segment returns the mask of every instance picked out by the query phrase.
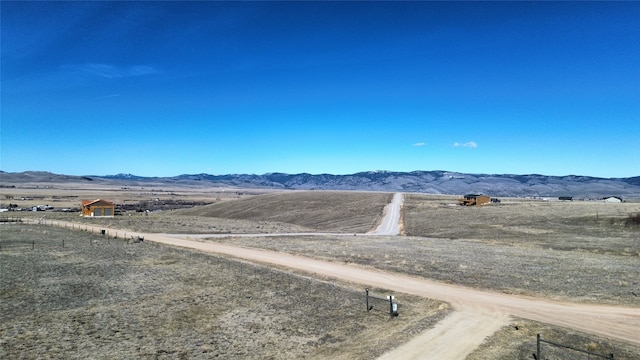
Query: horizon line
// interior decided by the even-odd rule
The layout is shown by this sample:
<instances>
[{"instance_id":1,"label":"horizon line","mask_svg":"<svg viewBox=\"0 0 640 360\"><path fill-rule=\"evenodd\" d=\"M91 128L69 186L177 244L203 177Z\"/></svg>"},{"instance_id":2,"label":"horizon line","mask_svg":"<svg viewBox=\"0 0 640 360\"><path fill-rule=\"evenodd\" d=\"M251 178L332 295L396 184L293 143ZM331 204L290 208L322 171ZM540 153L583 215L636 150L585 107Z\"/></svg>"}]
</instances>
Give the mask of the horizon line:
<instances>
[{"instance_id":1,"label":"horizon line","mask_svg":"<svg viewBox=\"0 0 640 360\"><path fill-rule=\"evenodd\" d=\"M568 174L562 175L551 175L539 173L486 173L464 172L436 169L434 170L417 170L405 171L383 170L373 170L359 171L351 173L332 173L324 172L320 173L300 172L291 173L275 171L276 172L268 172L260 174L256 173L235 173L213 174L204 172L198 173L184 173L176 175L139 175L121 172L121 173L100 175L96 174L76 174L58 173L45 170L35 170L15 171L15 172L0 170L0 173L7 174L44 173L62 176L91 177L108 177L127 176L143 178L172 178L184 176L194 176L198 175L217 176L245 175L250 176L264 176L276 174L293 175L304 175L319 176L323 175L342 176L346 176L367 173L403 173L407 174L419 172L437 172L468 175L501 176L534 176L557 177L585 177L605 179L626 179L640 177L640 175L617 177L608 177L589 175Z\"/></svg>"}]
</instances>

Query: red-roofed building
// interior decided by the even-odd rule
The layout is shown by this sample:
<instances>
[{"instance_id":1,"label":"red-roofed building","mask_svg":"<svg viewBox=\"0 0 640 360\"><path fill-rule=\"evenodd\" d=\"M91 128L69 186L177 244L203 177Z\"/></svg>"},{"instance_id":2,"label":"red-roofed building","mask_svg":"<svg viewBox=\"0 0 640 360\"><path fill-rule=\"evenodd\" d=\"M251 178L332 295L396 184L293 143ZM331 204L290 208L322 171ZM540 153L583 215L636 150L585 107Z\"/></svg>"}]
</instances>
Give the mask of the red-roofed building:
<instances>
[{"instance_id":1,"label":"red-roofed building","mask_svg":"<svg viewBox=\"0 0 640 360\"><path fill-rule=\"evenodd\" d=\"M82 200L82 216L93 217L109 217L114 216L115 204L106 200L98 199L94 200Z\"/></svg>"}]
</instances>

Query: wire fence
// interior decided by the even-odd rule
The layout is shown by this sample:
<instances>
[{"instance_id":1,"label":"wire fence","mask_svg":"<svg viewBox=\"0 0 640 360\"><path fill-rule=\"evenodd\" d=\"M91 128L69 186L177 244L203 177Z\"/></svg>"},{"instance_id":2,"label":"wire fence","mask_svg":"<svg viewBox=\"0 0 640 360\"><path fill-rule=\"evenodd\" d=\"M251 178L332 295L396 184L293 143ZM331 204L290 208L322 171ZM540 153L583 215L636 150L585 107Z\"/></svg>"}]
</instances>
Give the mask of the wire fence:
<instances>
[{"instance_id":1,"label":"wire fence","mask_svg":"<svg viewBox=\"0 0 640 360\"><path fill-rule=\"evenodd\" d=\"M585 354L587 360L605 359L614 360L614 354L610 353L606 355L600 354L590 351L576 348L566 344L562 344L542 339L540 334L537 334L536 349L536 353L532 354L535 360L553 360L560 359L564 360L577 359L585 359ZM551 346L543 351L543 344L547 344Z\"/></svg>"},{"instance_id":2,"label":"wire fence","mask_svg":"<svg viewBox=\"0 0 640 360\"><path fill-rule=\"evenodd\" d=\"M108 245L127 244L142 242L145 238L137 236L133 236L124 231L110 231L77 224L70 224L48 220L49 221L25 222L18 218L10 221L6 218L2 222L4 226L9 224L26 225L32 225L34 224L48 226L52 226L85 232L92 235L86 238L84 242L71 242L63 237L52 241L49 236L31 236L30 238L12 239L6 239L6 237L0 237L0 251L6 251L12 249L20 249L41 250L63 248L70 246L97 246L103 243Z\"/></svg>"}]
</instances>

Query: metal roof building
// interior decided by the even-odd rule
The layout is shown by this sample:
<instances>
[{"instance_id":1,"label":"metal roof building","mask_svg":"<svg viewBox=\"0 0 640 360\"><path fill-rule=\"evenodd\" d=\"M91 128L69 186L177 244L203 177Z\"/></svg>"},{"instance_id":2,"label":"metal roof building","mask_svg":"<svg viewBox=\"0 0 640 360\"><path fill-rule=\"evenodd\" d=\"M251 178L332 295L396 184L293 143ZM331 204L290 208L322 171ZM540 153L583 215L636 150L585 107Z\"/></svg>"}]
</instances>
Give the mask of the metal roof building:
<instances>
[{"instance_id":1,"label":"metal roof building","mask_svg":"<svg viewBox=\"0 0 640 360\"><path fill-rule=\"evenodd\" d=\"M101 199L94 200L82 200L82 216L91 217L109 217L114 216L115 204L109 201Z\"/></svg>"}]
</instances>

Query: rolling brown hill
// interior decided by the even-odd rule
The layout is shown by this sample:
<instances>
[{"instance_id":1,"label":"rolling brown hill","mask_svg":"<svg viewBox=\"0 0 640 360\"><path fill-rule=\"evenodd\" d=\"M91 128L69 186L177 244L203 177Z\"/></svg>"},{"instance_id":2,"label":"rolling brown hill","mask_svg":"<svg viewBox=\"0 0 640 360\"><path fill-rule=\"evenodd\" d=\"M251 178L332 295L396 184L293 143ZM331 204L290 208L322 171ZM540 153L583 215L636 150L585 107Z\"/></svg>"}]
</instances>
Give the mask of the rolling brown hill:
<instances>
[{"instance_id":1,"label":"rolling brown hill","mask_svg":"<svg viewBox=\"0 0 640 360\"><path fill-rule=\"evenodd\" d=\"M551 176L536 174L521 175L507 174L470 174L436 170L404 172L373 171L344 175L320 174L315 175L303 173L298 174L271 173L262 175L240 174L220 175L198 174L188 174L171 177L145 177L128 174L122 174L103 176L74 176L53 174L48 172L32 171L17 173L0 172L0 184L7 186L28 183L45 185L53 183L107 184L119 186L173 186L206 188L213 187L223 187L239 189L317 190L338 191L348 190L461 195L471 193L480 193L498 197L548 197L571 196L576 199L599 199L610 196L617 196L627 199L640 199L640 177L616 178L605 178L572 175L562 176Z\"/></svg>"},{"instance_id":2,"label":"rolling brown hill","mask_svg":"<svg viewBox=\"0 0 640 360\"><path fill-rule=\"evenodd\" d=\"M384 207L389 203L393 195L389 193L363 192L335 192L327 191L299 192L280 192L250 197L233 201L228 201L179 211L178 214L197 216L245 220L277 222L293 224L321 231L342 232L365 232L375 228L377 222L382 216Z\"/></svg>"}]
</instances>

